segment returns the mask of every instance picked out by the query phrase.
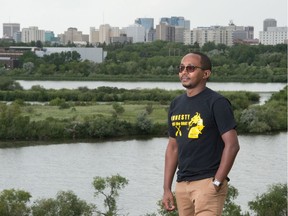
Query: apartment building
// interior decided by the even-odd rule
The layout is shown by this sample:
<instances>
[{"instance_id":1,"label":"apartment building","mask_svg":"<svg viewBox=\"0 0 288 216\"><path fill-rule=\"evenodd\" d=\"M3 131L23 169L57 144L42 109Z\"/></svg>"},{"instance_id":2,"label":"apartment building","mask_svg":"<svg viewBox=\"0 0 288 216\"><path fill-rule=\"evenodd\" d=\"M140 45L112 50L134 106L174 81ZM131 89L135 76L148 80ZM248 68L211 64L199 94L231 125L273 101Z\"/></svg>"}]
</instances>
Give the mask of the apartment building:
<instances>
[{"instance_id":1,"label":"apartment building","mask_svg":"<svg viewBox=\"0 0 288 216\"><path fill-rule=\"evenodd\" d=\"M203 27L199 27L195 28L190 31L185 31L184 34L184 44L193 44L198 43L200 47L204 45L205 43L210 42L215 42L215 44L224 44L228 46L231 46L240 41L251 40L253 39L254 35L254 27L250 26L246 27L242 26L238 26L234 25L232 22L227 26L217 26Z\"/></svg>"},{"instance_id":2,"label":"apartment building","mask_svg":"<svg viewBox=\"0 0 288 216\"><path fill-rule=\"evenodd\" d=\"M45 42L45 31L43 30L38 29L38 27L34 26L27 28L23 28L22 31L21 38L21 42L26 43L31 43L33 41L38 41Z\"/></svg>"},{"instance_id":3,"label":"apartment building","mask_svg":"<svg viewBox=\"0 0 288 216\"><path fill-rule=\"evenodd\" d=\"M287 35L288 28L286 27L267 27L267 31L261 31L259 34L259 41L261 44L268 45L273 45L286 43L287 45L288 37L288 33Z\"/></svg>"}]
</instances>

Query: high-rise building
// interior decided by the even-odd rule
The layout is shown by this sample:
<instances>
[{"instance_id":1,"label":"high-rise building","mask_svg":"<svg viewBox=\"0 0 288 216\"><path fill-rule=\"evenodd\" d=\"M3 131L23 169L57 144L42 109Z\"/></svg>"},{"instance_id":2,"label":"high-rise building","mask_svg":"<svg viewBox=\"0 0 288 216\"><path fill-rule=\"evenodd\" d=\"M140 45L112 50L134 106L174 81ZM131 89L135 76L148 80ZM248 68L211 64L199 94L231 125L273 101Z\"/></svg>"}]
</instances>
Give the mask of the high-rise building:
<instances>
[{"instance_id":1,"label":"high-rise building","mask_svg":"<svg viewBox=\"0 0 288 216\"><path fill-rule=\"evenodd\" d=\"M248 40L253 40L254 31L254 27L250 26L245 27L243 26L237 26L231 22L230 22L228 26L221 26L201 27L195 28L193 29L191 34L188 33L190 32L185 32L185 39L184 43L187 44L191 44L198 43L200 47L204 45L205 43L209 42L213 42L216 44L224 44L228 46L232 46L236 43L245 42Z\"/></svg>"},{"instance_id":2,"label":"high-rise building","mask_svg":"<svg viewBox=\"0 0 288 216\"><path fill-rule=\"evenodd\" d=\"M20 30L20 24L18 23L3 23L3 38L10 38L12 39L14 35L14 33L19 32Z\"/></svg>"},{"instance_id":3,"label":"high-rise building","mask_svg":"<svg viewBox=\"0 0 288 216\"><path fill-rule=\"evenodd\" d=\"M268 45L273 45L287 43L288 39L287 30L288 32L288 27L268 27L266 31L260 31L259 34L259 41L261 44Z\"/></svg>"},{"instance_id":4,"label":"high-rise building","mask_svg":"<svg viewBox=\"0 0 288 216\"><path fill-rule=\"evenodd\" d=\"M274 19L270 18L263 20L263 31L260 31L259 34L259 41L261 44L268 45L274 45L283 43L287 43L288 38L287 35L287 27L277 27L277 21Z\"/></svg>"},{"instance_id":5,"label":"high-rise building","mask_svg":"<svg viewBox=\"0 0 288 216\"><path fill-rule=\"evenodd\" d=\"M184 17L180 17L172 16L171 18L165 17L164 17L160 19L160 23L166 23L172 26L180 26L190 30L190 22L189 20L185 20Z\"/></svg>"},{"instance_id":6,"label":"high-rise building","mask_svg":"<svg viewBox=\"0 0 288 216\"><path fill-rule=\"evenodd\" d=\"M269 18L267 20L266 18L263 22L263 31L267 31L268 29L268 27L277 27L277 21L275 19Z\"/></svg>"},{"instance_id":7,"label":"high-rise building","mask_svg":"<svg viewBox=\"0 0 288 216\"><path fill-rule=\"evenodd\" d=\"M92 45L97 45L95 44L99 43L99 30L94 27L90 27L89 43L94 44Z\"/></svg>"},{"instance_id":8,"label":"high-rise building","mask_svg":"<svg viewBox=\"0 0 288 216\"><path fill-rule=\"evenodd\" d=\"M50 42L55 38L54 32L52 31L45 31L45 41Z\"/></svg>"},{"instance_id":9,"label":"high-rise building","mask_svg":"<svg viewBox=\"0 0 288 216\"><path fill-rule=\"evenodd\" d=\"M78 31L78 29L73 27L71 27L67 29L68 30L63 33L65 34L60 34L59 37L60 37L60 41L62 44L75 43L82 43L89 42L89 36L85 38L84 39L84 34L83 36L82 31Z\"/></svg>"},{"instance_id":10,"label":"high-rise building","mask_svg":"<svg viewBox=\"0 0 288 216\"><path fill-rule=\"evenodd\" d=\"M184 34L185 28L181 26L176 26L174 27L175 29L175 42L184 43Z\"/></svg>"},{"instance_id":11,"label":"high-rise building","mask_svg":"<svg viewBox=\"0 0 288 216\"><path fill-rule=\"evenodd\" d=\"M99 32L99 42L102 43L110 44L110 38L111 26L108 24L102 24L104 25L100 25Z\"/></svg>"},{"instance_id":12,"label":"high-rise building","mask_svg":"<svg viewBox=\"0 0 288 216\"><path fill-rule=\"evenodd\" d=\"M21 42L22 32L20 31L16 32L13 34L13 40L17 43Z\"/></svg>"},{"instance_id":13,"label":"high-rise building","mask_svg":"<svg viewBox=\"0 0 288 216\"><path fill-rule=\"evenodd\" d=\"M170 25L166 22L160 22L156 27L156 39L159 40L174 42L175 42L175 26L172 26Z\"/></svg>"},{"instance_id":14,"label":"high-rise building","mask_svg":"<svg viewBox=\"0 0 288 216\"><path fill-rule=\"evenodd\" d=\"M135 24L137 24L142 25L145 29L149 31L149 30L154 29L154 18L138 18L135 20Z\"/></svg>"},{"instance_id":15,"label":"high-rise building","mask_svg":"<svg viewBox=\"0 0 288 216\"><path fill-rule=\"evenodd\" d=\"M124 28L125 33L126 31L127 37L132 37L133 39L133 43L144 42L145 42L145 36L146 34L145 29L142 25L136 24L134 24Z\"/></svg>"},{"instance_id":16,"label":"high-rise building","mask_svg":"<svg viewBox=\"0 0 288 216\"><path fill-rule=\"evenodd\" d=\"M21 37L21 41L25 43L29 43L33 41L35 42L38 41L45 42L45 31L43 30L39 30L38 27L34 26L27 28L23 28L22 31Z\"/></svg>"},{"instance_id":17,"label":"high-rise building","mask_svg":"<svg viewBox=\"0 0 288 216\"><path fill-rule=\"evenodd\" d=\"M153 35L154 25L154 18L138 18L135 20L135 24L137 24L143 26L145 29L145 38L144 40L145 42L150 41L150 42L153 41L153 37L150 36Z\"/></svg>"}]
</instances>

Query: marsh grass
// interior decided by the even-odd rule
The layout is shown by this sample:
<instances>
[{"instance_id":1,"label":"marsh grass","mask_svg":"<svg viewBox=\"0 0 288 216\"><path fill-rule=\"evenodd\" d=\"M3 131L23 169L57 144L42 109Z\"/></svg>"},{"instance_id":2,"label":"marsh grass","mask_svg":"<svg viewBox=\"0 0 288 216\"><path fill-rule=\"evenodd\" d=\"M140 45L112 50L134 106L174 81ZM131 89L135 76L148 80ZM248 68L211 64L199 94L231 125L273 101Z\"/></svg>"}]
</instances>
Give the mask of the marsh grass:
<instances>
[{"instance_id":1,"label":"marsh grass","mask_svg":"<svg viewBox=\"0 0 288 216\"><path fill-rule=\"evenodd\" d=\"M29 116L31 121L39 121L44 120L50 117L57 119L74 119L79 121L83 121L94 117L98 115L107 116L113 116L117 115L119 119L128 121L129 122L135 122L139 114L146 111L147 104L143 103L136 104L126 103L121 103L124 109L124 112L118 115L113 108L112 103L95 103L90 105L82 106L78 106L70 103L70 107L65 109L60 109L60 106L40 105L40 104L22 107L22 115ZM154 123L163 123L167 122L167 105L162 105L158 103L152 103L153 111L149 116Z\"/></svg>"}]
</instances>

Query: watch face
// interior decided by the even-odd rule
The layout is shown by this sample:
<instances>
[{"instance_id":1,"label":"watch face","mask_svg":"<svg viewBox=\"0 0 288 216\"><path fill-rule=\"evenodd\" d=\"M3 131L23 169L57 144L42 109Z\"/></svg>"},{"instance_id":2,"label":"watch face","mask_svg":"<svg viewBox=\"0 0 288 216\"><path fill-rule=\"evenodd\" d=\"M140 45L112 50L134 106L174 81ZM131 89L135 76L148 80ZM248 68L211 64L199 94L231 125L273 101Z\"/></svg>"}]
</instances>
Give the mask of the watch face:
<instances>
[{"instance_id":1,"label":"watch face","mask_svg":"<svg viewBox=\"0 0 288 216\"><path fill-rule=\"evenodd\" d=\"M219 187L221 183L219 181L215 180L213 182L214 186L215 184L218 188Z\"/></svg>"}]
</instances>

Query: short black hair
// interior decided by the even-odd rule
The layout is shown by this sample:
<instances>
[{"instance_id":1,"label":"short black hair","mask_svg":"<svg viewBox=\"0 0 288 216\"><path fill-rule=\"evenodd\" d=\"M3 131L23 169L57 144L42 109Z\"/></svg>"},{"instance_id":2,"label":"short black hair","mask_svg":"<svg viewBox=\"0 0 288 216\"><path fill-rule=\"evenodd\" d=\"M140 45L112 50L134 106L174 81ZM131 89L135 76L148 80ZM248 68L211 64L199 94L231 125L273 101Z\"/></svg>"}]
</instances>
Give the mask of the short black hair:
<instances>
[{"instance_id":1,"label":"short black hair","mask_svg":"<svg viewBox=\"0 0 288 216\"><path fill-rule=\"evenodd\" d=\"M190 53L198 55L201 57L201 66L204 70L208 70L212 71L212 64L210 58L205 54L201 52L195 51L194 51Z\"/></svg>"}]
</instances>

